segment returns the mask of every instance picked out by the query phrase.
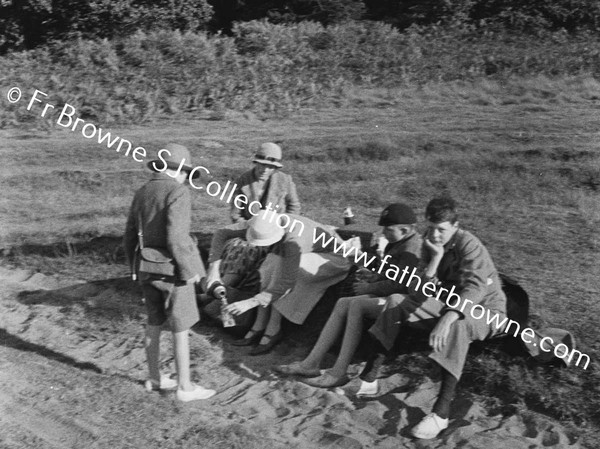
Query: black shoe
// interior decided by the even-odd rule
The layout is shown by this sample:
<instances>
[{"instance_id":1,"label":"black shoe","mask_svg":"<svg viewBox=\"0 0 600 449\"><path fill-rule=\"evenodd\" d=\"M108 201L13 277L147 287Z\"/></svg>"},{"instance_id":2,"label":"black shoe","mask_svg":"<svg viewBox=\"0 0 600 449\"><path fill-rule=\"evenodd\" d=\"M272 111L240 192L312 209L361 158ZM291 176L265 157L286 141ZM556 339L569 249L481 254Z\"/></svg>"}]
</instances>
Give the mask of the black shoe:
<instances>
[{"instance_id":1,"label":"black shoe","mask_svg":"<svg viewBox=\"0 0 600 449\"><path fill-rule=\"evenodd\" d=\"M249 337L236 340L230 343L233 345L236 346L252 346L258 344L264 333L264 330L260 331L258 331L250 330L251 335Z\"/></svg>"},{"instance_id":2,"label":"black shoe","mask_svg":"<svg viewBox=\"0 0 600 449\"><path fill-rule=\"evenodd\" d=\"M283 332L279 331L278 333L272 336L270 335L262 335L269 341L265 344L259 344L252 349L249 354L252 355L258 355L267 353L271 351L277 344L283 340Z\"/></svg>"}]
</instances>

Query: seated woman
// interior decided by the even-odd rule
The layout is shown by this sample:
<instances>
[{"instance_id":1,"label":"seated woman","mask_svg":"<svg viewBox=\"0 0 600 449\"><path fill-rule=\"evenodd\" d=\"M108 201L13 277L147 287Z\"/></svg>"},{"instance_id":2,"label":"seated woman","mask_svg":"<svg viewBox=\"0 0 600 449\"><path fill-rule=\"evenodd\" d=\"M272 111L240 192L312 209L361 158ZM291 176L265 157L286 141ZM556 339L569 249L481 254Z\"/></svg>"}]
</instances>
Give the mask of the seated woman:
<instances>
[{"instance_id":1,"label":"seated woman","mask_svg":"<svg viewBox=\"0 0 600 449\"><path fill-rule=\"evenodd\" d=\"M301 205L291 176L280 171L283 166L281 162L282 158L282 151L278 144L272 143L263 143L259 148L253 160L254 167L240 176L235 182L237 186L233 196L236 197L240 194L244 195L247 200L241 207L236 207L241 204L232 202L230 215L234 224L249 220L257 209L266 209L270 204L270 208L278 213L300 214Z\"/></svg>"},{"instance_id":2,"label":"seated woman","mask_svg":"<svg viewBox=\"0 0 600 449\"><path fill-rule=\"evenodd\" d=\"M299 214L301 206L292 177L281 171L282 150L276 143L262 143L253 158L254 167L241 175L235 182L236 187L233 197L243 196L245 201L231 202L230 216L233 223L244 223L259 211L268 207L279 213ZM220 271L223 283L227 287L229 300L234 301L251 297L260 290L260 281L258 269L266 256L264 248L251 246L243 238L236 238L228 241L223 249L222 260ZM204 299L203 311L215 319L219 319L221 302L208 297ZM237 317L237 322L241 327L250 326L247 322L249 317ZM249 342L242 339L233 344L245 345Z\"/></svg>"},{"instance_id":3,"label":"seated woman","mask_svg":"<svg viewBox=\"0 0 600 449\"><path fill-rule=\"evenodd\" d=\"M411 276L407 282L411 293L407 295L392 295L374 325L369 331L380 345L380 352L390 351L402 325L414 324L430 329L429 344L433 350L429 356L442 367L442 380L440 392L431 413L427 415L412 430L413 436L423 439L434 438L448 426L450 407L457 383L461 376L470 343L475 340L483 340L503 332L503 327L497 325L499 321L482 318L488 310L489 315L503 317L506 313L506 299L494 264L486 248L477 238L467 231L460 229L454 200L447 198L435 198L429 202L425 212L428 228L424 242L426 267L421 276ZM371 381L377 378L378 363L367 364L366 372L361 373L361 378ZM413 287L413 280L417 281Z\"/></svg>"},{"instance_id":4,"label":"seated woman","mask_svg":"<svg viewBox=\"0 0 600 449\"><path fill-rule=\"evenodd\" d=\"M401 268L408 267L409 272L418 265L423 242L416 230L416 217L412 209L405 204L397 203L388 206L382 212L378 224L383 227L382 233L389 242L384 251L385 258L372 266L380 267L372 282L353 285L356 296L339 298L317 341L309 355L302 361L275 367L275 370L283 374L313 377L303 381L307 384L318 387L327 388L343 385L349 381L346 372L362 335L364 317L375 319L383 309L386 297L394 293L405 293L408 288L382 274L384 264ZM334 366L321 375L319 369L323 358L342 333L343 337L341 348Z\"/></svg>"},{"instance_id":5,"label":"seated woman","mask_svg":"<svg viewBox=\"0 0 600 449\"><path fill-rule=\"evenodd\" d=\"M259 306L255 322L242 340L242 344L252 345L259 343L249 354L256 355L268 352L282 340L281 323L282 316L297 324L302 324L328 287L341 281L346 277L352 265L343 255L334 253L334 248L339 248L344 243L331 229L305 217L289 214L278 214L271 210L264 210L248 221L228 226L215 232L211 245L207 283L208 289L213 283L221 281L220 268L223 249L228 240L245 237L250 245L266 248L266 258L259 268L261 283L260 292L249 299L236 302L227 306L227 311L235 315L240 315L251 309Z\"/></svg>"}]
</instances>

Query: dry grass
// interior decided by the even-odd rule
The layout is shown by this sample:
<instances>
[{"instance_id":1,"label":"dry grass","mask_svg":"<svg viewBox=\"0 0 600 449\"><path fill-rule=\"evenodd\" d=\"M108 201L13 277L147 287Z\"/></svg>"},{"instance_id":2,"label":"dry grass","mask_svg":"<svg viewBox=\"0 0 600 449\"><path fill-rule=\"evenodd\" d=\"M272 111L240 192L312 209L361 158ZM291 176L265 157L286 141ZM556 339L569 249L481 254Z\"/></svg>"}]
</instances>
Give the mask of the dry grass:
<instances>
[{"instance_id":1,"label":"dry grass","mask_svg":"<svg viewBox=\"0 0 600 449\"><path fill-rule=\"evenodd\" d=\"M374 229L378 213L387 202L404 200L421 212L429 198L444 191L453 194L461 204L461 223L485 241L500 270L518 279L531 296L533 309L552 325L573 330L582 351L589 353L595 363L589 370L530 367L524 360L505 360L489 354L473 359L466 375L472 392L495 397L500 403L518 406L520 401L587 429L591 441L600 422L598 396L589 393L597 390L600 344L597 334L599 260L600 242L597 231L600 221L598 197L600 165L597 154L598 82L591 78L535 79L494 82L435 84L401 90L353 90L344 109L307 111L282 119L259 120L239 116L219 121L168 122L148 128L115 129L116 133L154 152L171 139L190 146L196 162L206 165L221 184L247 170L253 150L260 141L280 141L285 151L285 171L294 175L306 215L326 223L340 225L343 208L351 205L361 226ZM67 244L55 255L18 250L24 242L42 244L83 240L102 235L121 235L132 194L145 180L142 165L83 139L80 134L54 131L47 137L15 131L0 135L0 149L3 199L0 208L3 222L0 248L5 248L5 262L36 267L46 272L124 273L124 267L110 259L69 251ZM207 233L228 222L226 205L201 193L193 193L194 229Z\"/></svg>"}]
</instances>

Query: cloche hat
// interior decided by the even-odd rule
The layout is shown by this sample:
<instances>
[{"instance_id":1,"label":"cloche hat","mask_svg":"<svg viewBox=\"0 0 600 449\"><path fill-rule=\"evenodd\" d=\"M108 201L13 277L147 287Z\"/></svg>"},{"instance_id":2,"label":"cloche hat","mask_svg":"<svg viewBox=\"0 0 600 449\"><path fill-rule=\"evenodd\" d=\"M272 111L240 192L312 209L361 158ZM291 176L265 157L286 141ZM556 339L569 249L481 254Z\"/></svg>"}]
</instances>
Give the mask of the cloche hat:
<instances>
[{"instance_id":1,"label":"cloche hat","mask_svg":"<svg viewBox=\"0 0 600 449\"><path fill-rule=\"evenodd\" d=\"M251 218L248 222L248 228L246 232L246 239L249 244L256 246L269 246L277 242L282 239L285 233L284 229L277 224L279 221L280 215L273 212L267 215L266 210L261 213Z\"/></svg>"},{"instance_id":2,"label":"cloche hat","mask_svg":"<svg viewBox=\"0 0 600 449\"><path fill-rule=\"evenodd\" d=\"M272 165L280 168L283 166L280 162L282 158L282 151L280 146L274 143L269 142L261 144L253 160L253 162L269 165Z\"/></svg>"}]
</instances>

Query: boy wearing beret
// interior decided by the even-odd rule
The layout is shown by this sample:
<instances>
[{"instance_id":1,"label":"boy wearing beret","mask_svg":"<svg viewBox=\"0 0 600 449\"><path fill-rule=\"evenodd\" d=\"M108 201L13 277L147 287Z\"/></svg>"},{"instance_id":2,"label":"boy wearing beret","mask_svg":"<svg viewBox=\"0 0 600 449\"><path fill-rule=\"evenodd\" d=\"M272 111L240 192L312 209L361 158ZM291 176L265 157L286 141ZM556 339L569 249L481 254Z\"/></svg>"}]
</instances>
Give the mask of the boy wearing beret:
<instances>
[{"instance_id":1,"label":"boy wearing beret","mask_svg":"<svg viewBox=\"0 0 600 449\"><path fill-rule=\"evenodd\" d=\"M361 338L364 317L375 319L380 313L386 303L386 297L395 293L406 293L408 288L384 275L390 267L397 267L398 271L406 267L409 271L418 265L423 241L416 230L416 217L412 209L406 204L397 203L387 206L382 212L378 224L383 227L382 232L389 242L384 251L384 257L378 263L368 267L369 271L378 267L374 281L369 283L355 284L354 289L357 296L339 298L312 351L304 360L287 365L281 365L274 368L278 372L289 375L298 375L310 377L303 382L313 386L327 388L343 385L348 382L347 369ZM320 375L320 362L342 332L343 336L342 345L335 365Z\"/></svg>"},{"instance_id":2,"label":"boy wearing beret","mask_svg":"<svg viewBox=\"0 0 600 449\"><path fill-rule=\"evenodd\" d=\"M506 300L496 268L486 248L477 238L467 231L460 229L454 200L450 198L435 198L429 202L425 212L428 228L424 241L424 261L426 265L417 282L409 282L410 295L393 295L369 332L382 346L381 352L389 351L393 346L401 326L417 322L430 328L429 343L433 350L429 356L442 368L442 379L440 392L431 413L427 415L412 430L413 436L422 439L432 439L448 426L451 402L454 396L456 385L460 379L471 341L488 339L502 332L503 328L497 326L498 322L489 321L481 315L480 311L489 311L489 315L503 317L506 313ZM374 381L380 364L369 365L370 371L362 374L363 380ZM425 294L425 288L420 288L427 283L436 287L429 295Z\"/></svg>"}]
</instances>

